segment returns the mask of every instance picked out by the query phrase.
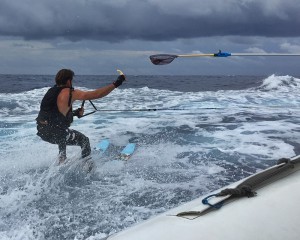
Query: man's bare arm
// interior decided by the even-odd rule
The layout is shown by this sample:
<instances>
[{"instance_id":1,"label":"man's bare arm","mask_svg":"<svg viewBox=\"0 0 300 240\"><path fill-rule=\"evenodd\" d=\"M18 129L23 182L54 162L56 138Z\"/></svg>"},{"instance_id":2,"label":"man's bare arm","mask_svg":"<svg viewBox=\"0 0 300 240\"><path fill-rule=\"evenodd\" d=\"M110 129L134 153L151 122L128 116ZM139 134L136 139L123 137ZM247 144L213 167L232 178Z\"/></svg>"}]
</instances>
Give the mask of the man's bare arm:
<instances>
[{"instance_id":1,"label":"man's bare arm","mask_svg":"<svg viewBox=\"0 0 300 240\"><path fill-rule=\"evenodd\" d=\"M74 90L72 94L72 101L79 100L91 100L101 98L107 95L113 90L116 88L114 84L111 84L104 87L100 88L97 89L92 91L88 91Z\"/></svg>"}]
</instances>

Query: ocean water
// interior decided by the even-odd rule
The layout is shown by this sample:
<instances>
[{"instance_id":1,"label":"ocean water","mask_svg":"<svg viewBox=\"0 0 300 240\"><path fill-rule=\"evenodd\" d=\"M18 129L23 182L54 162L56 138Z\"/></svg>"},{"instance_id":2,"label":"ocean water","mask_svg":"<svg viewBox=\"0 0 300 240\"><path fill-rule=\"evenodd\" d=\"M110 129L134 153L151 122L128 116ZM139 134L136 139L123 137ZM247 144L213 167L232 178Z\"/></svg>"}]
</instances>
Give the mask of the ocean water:
<instances>
[{"instance_id":1,"label":"ocean water","mask_svg":"<svg viewBox=\"0 0 300 240\"><path fill-rule=\"evenodd\" d=\"M291 157L300 154L300 79L295 76L128 76L128 82L104 98L93 101L99 112L74 121L72 128L80 131L89 137L92 147L102 139L109 139L112 145L103 157L94 149L92 155L96 167L91 175L87 175L78 170L80 165L80 149L76 147L67 147L67 153L70 164L62 167L56 165L58 147L42 141L36 134L35 120L41 99L53 82L54 76L0 75L0 239L77 239L100 239L150 218L155 215L236 181L275 164L277 159L284 157ZM73 86L85 90L101 87L113 81L116 76L76 76ZM118 153L129 141L137 144L137 150L128 162L116 161ZM87 101L86 112L93 111L92 106Z\"/></svg>"}]
</instances>

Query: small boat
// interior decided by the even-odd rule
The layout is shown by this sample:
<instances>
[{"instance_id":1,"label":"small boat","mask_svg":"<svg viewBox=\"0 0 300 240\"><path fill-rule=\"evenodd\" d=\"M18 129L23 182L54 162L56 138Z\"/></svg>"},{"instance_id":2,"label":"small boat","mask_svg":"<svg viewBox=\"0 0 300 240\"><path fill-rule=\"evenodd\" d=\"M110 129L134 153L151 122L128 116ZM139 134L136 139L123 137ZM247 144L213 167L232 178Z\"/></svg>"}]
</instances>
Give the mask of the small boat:
<instances>
[{"instance_id":1,"label":"small boat","mask_svg":"<svg viewBox=\"0 0 300 240\"><path fill-rule=\"evenodd\" d=\"M202 239L213 240L235 239L238 240L265 240L269 239L274 240L295 240L300 238L300 155L290 159L280 159L277 164L269 168L216 191L175 208L141 223L135 225L120 232L107 237L106 240L198 240Z\"/></svg>"}]
</instances>

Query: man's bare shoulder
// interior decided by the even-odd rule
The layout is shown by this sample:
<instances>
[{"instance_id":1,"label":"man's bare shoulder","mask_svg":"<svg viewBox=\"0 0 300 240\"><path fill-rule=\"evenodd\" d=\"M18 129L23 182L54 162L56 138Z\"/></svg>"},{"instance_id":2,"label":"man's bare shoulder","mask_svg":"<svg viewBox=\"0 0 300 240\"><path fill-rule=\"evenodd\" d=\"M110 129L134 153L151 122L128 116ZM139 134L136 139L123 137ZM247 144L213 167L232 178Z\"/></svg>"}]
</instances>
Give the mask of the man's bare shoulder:
<instances>
[{"instance_id":1,"label":"man's bare shoulder","mask_svg":"<svg viewBox=\"0 0 300 240\"><path fill-rule=\"evenodd\" d=\"M72 94L73 101L74 100L85 100L87 92L85 91L80 90L76 89L75 89Z\"/></svg>"},{"instance_id":2,"label":"man's bare shoulder","mask_svg":"<svg viewBox=\"0 0 300 240\"><path fill-rule=\"evenodd\" d=\"M69 88L66 88L62 89L58 97L59 99L63 100L64 99L68 99L69 98L70 90Z\"/></svg>"}]
</instances>

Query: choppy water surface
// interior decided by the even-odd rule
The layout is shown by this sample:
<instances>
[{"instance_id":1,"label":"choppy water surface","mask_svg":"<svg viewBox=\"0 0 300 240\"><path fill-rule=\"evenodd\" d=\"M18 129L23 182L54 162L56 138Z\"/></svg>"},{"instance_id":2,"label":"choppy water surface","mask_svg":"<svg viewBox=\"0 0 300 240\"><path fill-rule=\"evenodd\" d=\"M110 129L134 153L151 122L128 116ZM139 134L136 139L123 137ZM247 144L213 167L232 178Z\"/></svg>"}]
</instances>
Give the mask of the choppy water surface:
<instances>
[{"instance_id":1,"label":"choppy water surface","mask_svg":"<svg viewBox=\"0 0 300 240\"><path fill-rule=\"evenodd\" d=\"M233 76L229 77L165 76L131 77L131 81L105 98L93 101L99 112L75 121L72 127L86 134L90 139L92 147L103 138L109 138L112 144L105 156L101 156L94 150L92 155L97 168L89 177L80 170L80 149L76 147L68 147L68 157L72 163L61 168L55 165L58 151L57 146L41 141L36 135L35 120L41 99L51 84L52 76L13 76L1 75L0 109L0 143L1 147L0 172L0 239L98 239L119 231L178 205L198 197L272 165L281 157L291 157L300 153L299 141L300 123L299 99L300 79L289 76L271 76L266 78ZM99 77L101 81L97 82L97 76L79 76L75 78L80 88L91 89L110 82L105 76ZM137 151L127 163L115 160L118 153L127 142L136 142ZM93 110L90 104L86 103L86 112ZM45 79L34 86L34 80ZM156 111L139 111L148 109L159 109ZM10 89L7 85L8 79L12 83Z\"/></svg>"}]
</instances>

